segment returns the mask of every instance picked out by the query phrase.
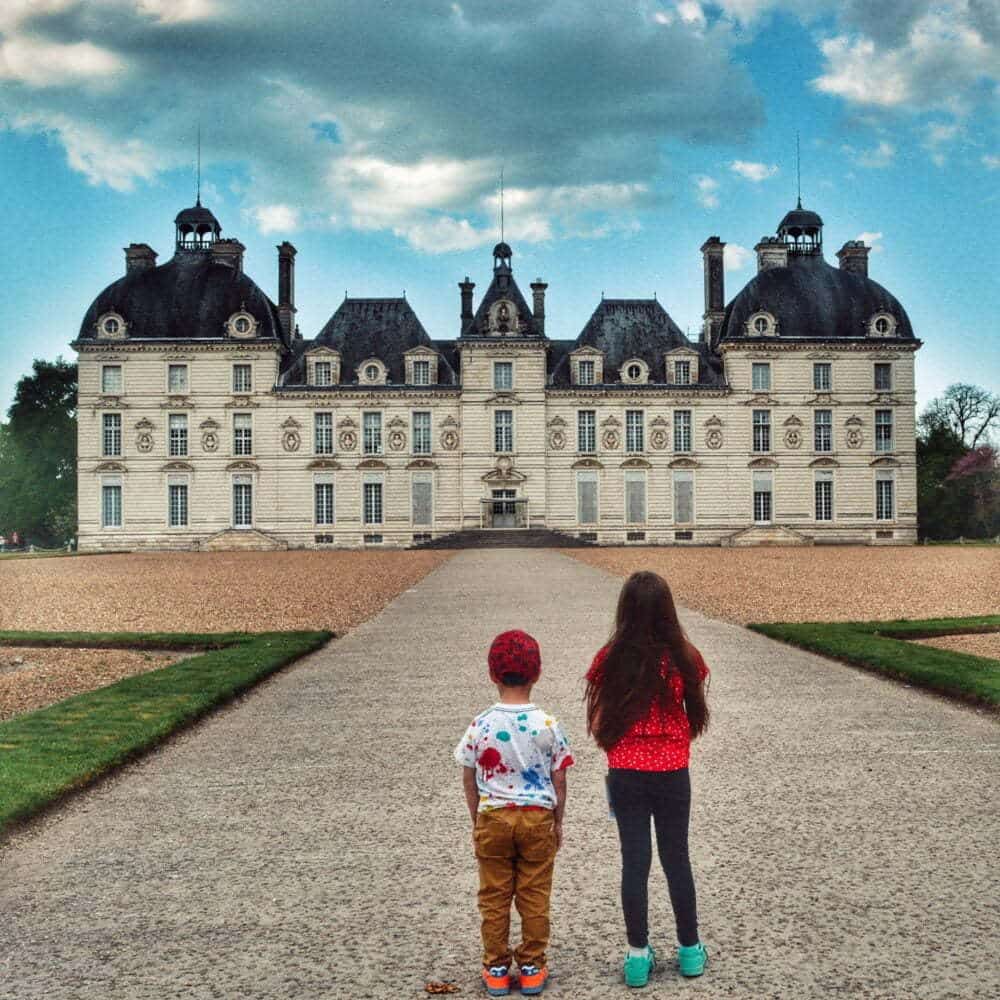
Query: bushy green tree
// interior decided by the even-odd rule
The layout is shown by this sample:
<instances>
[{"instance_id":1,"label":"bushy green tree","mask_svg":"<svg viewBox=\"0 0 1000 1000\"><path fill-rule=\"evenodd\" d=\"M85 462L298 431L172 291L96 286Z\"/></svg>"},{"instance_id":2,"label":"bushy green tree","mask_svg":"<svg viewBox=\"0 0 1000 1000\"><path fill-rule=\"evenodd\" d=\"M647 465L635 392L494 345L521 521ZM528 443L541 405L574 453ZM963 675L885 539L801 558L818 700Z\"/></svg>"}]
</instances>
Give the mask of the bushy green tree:
<instances>
[{"instance_id":1,"label":"bushy green tree","mask_svg":"<svg viewBox=\"0 0 1000 1000\"><path fill-rule=\"evenodd\" d=\"M935 540L956 538L963 534L965 518L961 493L948 478L953 466L968 452L960 438L945 422L922 421L916 445L918 514L918 530L920 537Z\"/></svg>"}]
</instances>

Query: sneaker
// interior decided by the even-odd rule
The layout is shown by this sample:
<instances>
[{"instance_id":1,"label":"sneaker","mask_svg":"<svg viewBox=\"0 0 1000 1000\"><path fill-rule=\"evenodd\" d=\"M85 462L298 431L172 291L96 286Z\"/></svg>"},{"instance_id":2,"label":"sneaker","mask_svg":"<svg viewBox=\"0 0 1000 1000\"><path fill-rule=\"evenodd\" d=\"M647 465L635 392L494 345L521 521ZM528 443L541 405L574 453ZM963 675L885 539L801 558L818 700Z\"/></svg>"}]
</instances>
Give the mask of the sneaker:
<instances>
[{"instance_id":1,"label":"sneaker","mask_svg":"<svg viewBox=\"0 0 1000 1000\"><path fill-rule=\"evenodd\" d=\"M708 958L708 953L703 944L700 942L693 946L679 946L677 953L679 969L682 975L686 977L696 977L702 975Z\"/></svg>"},{"instance_id":2,"label":"sneaker","mask_svg":"<svg viewBox=\"0 0 1000 1000\"><path fill-rule=\"evenodd\" d=\"M636 988L645 987L656 964L655 955L652 946L647 946L647 954L643 956L634 956L627 954L624 961L624 978L627 986Z\"/></svg>"},{"instance_id":3,"label":"sneaker","mask_svg":"<svg viewBox=\"0 0 1000 1000\"><path fill-rule=\"evenodd\" d=\"M540 968L530 965L521 965L520 970L520 991L522 995L539 995L544 991L549 974L547 967Z\"/></svg>"},{"instance_id":4,"label":"sneaker","mask_svg":"<svg viewBox=\"0 0 1000 1000\"><path fill-rule=\"evenodd\" d=\"M495 966L493 967L484 967L482 971L482 978L488 994L493 997L507 996L510 994L511 980L508 966Z\"/></svg>"}]
</instances>

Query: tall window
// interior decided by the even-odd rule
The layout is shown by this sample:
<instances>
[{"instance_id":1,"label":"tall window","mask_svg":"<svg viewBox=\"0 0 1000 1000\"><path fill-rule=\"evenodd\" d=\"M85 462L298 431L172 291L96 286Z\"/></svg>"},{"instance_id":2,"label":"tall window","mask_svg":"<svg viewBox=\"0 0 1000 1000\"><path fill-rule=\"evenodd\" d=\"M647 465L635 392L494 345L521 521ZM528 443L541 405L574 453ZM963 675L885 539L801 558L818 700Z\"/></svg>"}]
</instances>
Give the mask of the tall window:
<instances>
[{"instance_id":1,"label":"tall window","mask_svg":"<svg viewBox=\"0 0 1000 1000\"><path fill-rule=\"evenodd\" d=\"M508 390L513 388L513 363L508 361L496 361L493 366L494 384L494 389L501 390Z\"/></svg>"},{"instance_id":2,"label":"tall window","mask_svg":"<svg viewBox=\"0 0 1000 1000\"><path fill-rule=\"evenodd\" d=\"M874 363L874 390L885 392L891 391L892 387L892 367L891 363Z\"/></svg>"},{"instance_id":3,"label":"tall window","mask_svg":"<svg viewBox=\"0 0 1000 1000\"><path fill-rule=\"evenodd\" d=\"M814 415L814 451L819 452L832 452L832 410L815 410Z\"/></svg>"},{"instance_id":4,"label":"tall window","mask_svg":"<svg viewBox=\"0 0 1000 1000\"><path fill-rule=\"evenodd\" d=\"M830 391L832 387L832 367L830 363L826 362L822 362L813 364L813 389L816 391Z\"/></svg>"},{"instance_id":5,"label":"tall window","mask_svg":"<svg viewBox=\"0 0 1000 1000\"><path fill-rule=\"evenodd\" d=\"M770 410L753 410L753 452L769 452L771 448Z\"/></svg>"},{"instance_id":6,"label":"tall window","mask_svg":"<svg viewBox=\"0 0 1000 1000\"><path fill-rule=\"evenodd\" d=\"M815 521L833 521L833 472L829 470L816 470L814 485L815 503Z\"/></svg>"},{"instance_id":7,"label":"tall window","mask_svg":"<svg viewBox=\"0 0 1000 1000\"><path fill-rule=\"evenodd\" d=\"M252 480L250 476L234 476L233 481L233 527L251 527L253 522Z\"/></svg>"},{"instance_id":8,"label":"tall window","mask_svg":"<svg viewBox=\"0 0 1000 1000\"><path fill-rule=\"evenodd\" d=\"M876 520L892 520L894 516L894 479L891 471L877 471L876 476Z\"/></svg>"},{"instance_id":9,"label":"tall window","mask_svg":"<svg viewBox=\"0 0 1000 1000\"><path fill-rule=\"evenodd\" d=\"M234 413L233 418L233 454L239 456L249 456L253 454L252 414Z\"/></svg>"},{"instance_id":10,"label":"tall window","mask_svg":"<svg viewBox=\"0 0 1000 1000\"><path fill-rule=\"evenodd\" d=\"M101 388L101 392L107 394L121 394L123 383L122 376L122 367L119 365L102 365Z\"/></svg>"},{"instance_id":11,"label":"tall window","mask_svg":"<svg viewBox=\"0 0 1000 1000\"><path fill-rule=\"evenodd\" d=\"M381 481L368 481L363 484L363 508L364 524L369 525L380 525L383 521L383 485Z\"/></svg>"},{"instance_id":12,"label":"tall window","mask_svg":"<svg viewBox=\"0 0 1000 1000\"><path fill-rule=\"evenodd\" d=\"M578 523L582 525L593 525L598 523L598 472L591 470L583 470L577 472Z\"/></svg>"},{"instance_id":13,"label":"tall window","mask_svg":"<svg viewBox=\"0 0 1000 1000\"><path fill-rule=\"evenodd\" d=\"M413 472L411 483L411 518L413 527L428 527L432 525L433 519L433 472Z\"/></svg>"},{"instance_id":14,"label":"tall window","mask_svg":"<svg viewBox=\"0 0 1000 1000\"><path fill-rule=\"evenodd\" d=\"M102 528L117 528L122 526L122 486L117 483L107 483L102 485Z\"/></svg>"},{"instance_id":15,"label":"tall window","mask_svg":"<svg viewBox=\"0 0 1000 1000\"><path fill-rule=\"evenodd\" d=\"M592 360L580 360L578 363L578 384L583 385L591 385L595 384L595 362Z\"/></svg>"},{"instance_id":16,"label":"tall window","mask_svg":"<svg viewBox=\"0 0 1000 1000\"><path fill-rule=\"evenodd\" d=\"M692 422L692 415L690 410L675 410L673 416L674 452L690 452L692 448L692 436L691 432Z\"/></svg>"},{"instance_id":17,"label":"tall window","mask_svg":"<svg viewBox=\"0 0 1000 1000\"><path fill-rule=\"evenodd\" d=\"M579 410L578 415L578 451L584 453L591 453L596 451L596 410Z\"/></svg>"},{"instance_id":18,"label":"tall window","mask_svg":"<svg viewBox=\"0 0 1000 1000\"><path fill-rule=\"evenodd\" d=\"M334 451L333 412L316 412L314 416L314 450L316 455L331 455Z\"/></svg>"},{"instance_id":19,"label":"tall window","mask_svg":"<svg viewBox=\"0 0 1000 1000\"><path fill-rule=\"evenodd\" d=\"M888 409L875 411L875 447L877 452L888 452L893 450L893 411Z\"/></svg>"},{"instance_id":20,"label":"tall window","mask_svg":"<svg viewBox=\"0 0 1000 1000\"><path fill-rule=\"evenodd\" d=\"M624 482L625 492L625 518L627 524L644 524L646 520L646 477L645 472L638 470L626 470Z\"/></svg>"},{"instance_id":21,"label":"tall window","mask_svg":"<svg viewBox=\"0 0 1000 1000\"><path fill-rule=\"evenodd\" d=\"M431 411L415 411L413 415L413 454L431 454Z\"/></svg>"},{"instance_id":22,"label":"tall window","mask_svg":"<svg viewBox=\"0 0 1000 1000\"><path fill-rule=\"evenodd\" d=\"M121 456L122 438L121 434L122 422L121 413L105 413L102 420L103 432L102 437L103 453L104 457L112 457Z\"/></svg>"},{"instance_id":23,"label":"tall window","mask_svg":"<svg viewBox=\"0 0 1000 1000\"><path fill-rule=\"evenodd\" d=\"M170 414L168 419L169 439L169 456L174 457L182 457L188 455L188 419L186 414Z\"/></svg>"},{"instance_id":24,"label":"tall window","mask_svg":"<svg viewBox=\"0 0 1000 1000\"><path fill-rule=\"evenodd\" d=\"M691 362L686 360L678 360L674 362L674 383L680 385L689 385L691 381Z\"/></svg>"},{"instance_id":25,"label":"tall window","mask_svg":"<svg viewBox=\"0 0 1000 1000\"><path fill-rule=\"evenodd\" d=\"M496 410L494 416L495 452L513 452L513 410Z\"/></svg>"},{"instance_id":26,"label":"tall window","mask_svg":"<svg viewBox=\"0 0 1000 1000\"><path fill-rule=\"evenodd\" d=\"M769 391L771 387L771 367L769 363L752 363L752 388L754 392Z\"/></svg>"},{"instance_id":27,"label":"tall window","mask_svg":"<svg viewBox=\"0 0 1000 1000\"><path fill-rule=\"evenodd\" d=\"M332 363L329 361L316 361L314 365L314 381L317 386L328 386L332 385Z\"/></svg>"},{"instance_id":28,"label":"tall window","mask_svg":"<svg viewBox=\"0 0 1000 1000\"><path fill-rule=\"evenodd\" d=\"M674 470L673 477L674 518L675 524L689 524L694 522L694 474L692 470Z\"/></svg>"},{"instance_id":29,"label":"tall window","mask_svg":"<svg viewBox=\"0 0 1000 1000\"><path fill-rule=\"evenodd\" d=\"M316 525L333 525L335 521L335 505L334 482L329 479L317 479L314 483L314 493L315 521Z\"/></svg>"},{"instance_id":30,"label":"tall window","mask_svg":"<svg viewBox=\"0 0 1000 1000\"><path fill-rule=\"evenodd\" d=\"M769 471L753 471L753 518L756 523L770 523L773 518L773 474Z\"/></svg>"},{"instance_id":31,"label":"tall window","mask_svg":"<svg viewBox=\"0 0 1000 1000\"><path fill-rule=\"evenodd\" d=\"M168 393L188 393L188 366L185 364L170 364L168 367Z\"/></svg>"},{"instance_id":32,"label":"tall window","mask_svg":"<svg viewBox=\"0 0 1000 1000\"><path fill-rule=\"evenodd\" d=\"M382 453L382 416L380 412L364 412L363 417L363 449L365 454L373 455Z\"/></svg>"},{"instance_id":33,"label":"tall window","mask_svg":"<svg viewBox=\"0 0 1000 1000\"><path fill-rule=\"evenodd\" d=\"M186 527L188 523L188 485L184 483L169 483L168 488L168 518L170 527Z\"/></svg>"},{"instance_id":34,"label":"tall window","mask_svg":"<svg viewBox=\"0 0 1000 1000\"><path fill-rule=\"evenodd\" d=\"M252 391L252 367L250 364L240 363L233 365L233 392L238 393L248 393Z\"/></svg>"},{"instance_id":35,"label":"tall window","mask_svg":"<svg viewBox=\"0 0 1000 1000\"><path fill-rule=\"evenodd\" d=\"M430 384L430 360L413 360L413 384L421 386L425 386Z\"/></svg>"},{"instance_id":36,"label":"tall window","mask_svg":"<svg viewBox=\"0 0 1000 1000\"><path fill-rule=\"evenodd\" d=\"M640 410L626 410L626 451L631 452L642 452L644 448L644 412Z\"/></svg>"}]
</instances>

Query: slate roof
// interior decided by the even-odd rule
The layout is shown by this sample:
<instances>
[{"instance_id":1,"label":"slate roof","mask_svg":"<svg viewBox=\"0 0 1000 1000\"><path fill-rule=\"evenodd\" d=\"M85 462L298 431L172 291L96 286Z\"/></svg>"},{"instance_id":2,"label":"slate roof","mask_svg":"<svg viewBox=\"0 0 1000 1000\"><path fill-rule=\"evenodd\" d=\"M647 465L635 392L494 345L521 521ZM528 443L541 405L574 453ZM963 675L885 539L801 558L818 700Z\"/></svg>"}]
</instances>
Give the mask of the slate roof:
<instances>
[{"instance_id":1,"label":"slate roof","mask_svg":"<svg viewBox=\"0 0 1000 1000\"><path fill-rule=\"evenodd\" d=\"M487 315L492 304L500 299L506 299L514 303L520 317L524 317L529 321L528 335L538 335L532 312L509 270L496 272L471 321L467 321L462 330L462 337L472 337L479 336L480 324Z\"/></svg>"},{"instance_id":2,"label":"slate roof","mask_svg":"<svg viewBox=\"0 0 1000 1000\"><path fill-rule=\"evenodd\" d=\"M243 308L259 322L257 338L278 340L287 345L275 305L247 275L201 251L182 251L159 267L128 273L111 284L98 295L84 316L79 335L80 340L96 339L96 322L103 313L118 312L128 324L128 339L178 340L199 339L223 339L225 322Z\"/></svg>"}]
</instances>

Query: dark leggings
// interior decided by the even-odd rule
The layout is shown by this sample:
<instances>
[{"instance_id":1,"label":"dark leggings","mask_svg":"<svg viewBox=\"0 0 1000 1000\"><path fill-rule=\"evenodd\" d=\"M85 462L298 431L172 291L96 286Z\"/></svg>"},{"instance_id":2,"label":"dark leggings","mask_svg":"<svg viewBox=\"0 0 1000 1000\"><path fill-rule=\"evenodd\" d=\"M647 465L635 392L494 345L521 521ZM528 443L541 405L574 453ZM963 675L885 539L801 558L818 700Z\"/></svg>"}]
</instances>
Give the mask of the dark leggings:
<instances>
[{"instance_id":1,"label":"dark leggings","mask_svg":"<svg viewBox=\"0 0 1000 1000\"><path fill-rule=\"evenodd\" d=\"M650 820L655 826L659 858L666 877L680 945L690 946L699 943L695 889L688 851L688 830L691 793L688 769L665 772L647 772L613 768L609 772L610 799L618 826L622 856L621 896L629 945L640 949L648 944L648 882L652 858Z\"/></svg>"}]
</instances>

